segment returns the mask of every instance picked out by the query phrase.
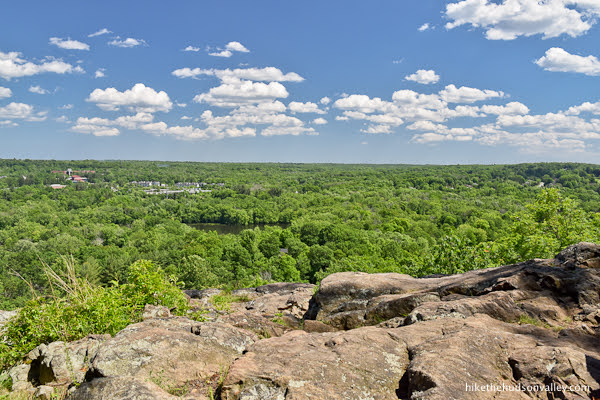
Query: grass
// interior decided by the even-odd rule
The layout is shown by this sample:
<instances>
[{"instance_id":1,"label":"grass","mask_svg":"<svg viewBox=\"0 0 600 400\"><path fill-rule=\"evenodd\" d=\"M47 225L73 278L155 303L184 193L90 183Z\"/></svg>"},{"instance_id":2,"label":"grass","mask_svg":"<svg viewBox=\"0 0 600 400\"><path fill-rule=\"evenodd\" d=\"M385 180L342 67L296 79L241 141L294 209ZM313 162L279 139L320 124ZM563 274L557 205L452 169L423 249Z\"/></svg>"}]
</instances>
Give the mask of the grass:
<instances>
[{"instance_id":1,"label":"grass","mask_svg":"<svg viewBox=\"0 0 600 400\"><path fill-rule=\"evenodd\" d=\"M518 323L521 325L525 324L532 325L539 327L545 327L545 324L540 320L536 318L534 318L526 314L522 314L519 318Z\"/></svg>"},{"instance_id":2,"label":"grass","mask_svg":"<svg viewBox=\"0 0 600 400\"><path fill-rule=\"evenodd\" d=\"M275 314L276 315L272 318L272 322L276 323L280 325L285 326L287 325L283 317L283 313L281 312L279 312Z\"/></svg>"},{"instance_id":3,"label":"grass","mask_svg":"<svg viewBox=\"0 0 600 400\"><path fill-rule=\"evenodd\" d=\"M210 302L217 310L222 311L231 311L231 303L242 302L247 302L252 300L248 295L233 295L230 293L219 294L215 295L210 298Z\"/></svg>"}]
</instances>

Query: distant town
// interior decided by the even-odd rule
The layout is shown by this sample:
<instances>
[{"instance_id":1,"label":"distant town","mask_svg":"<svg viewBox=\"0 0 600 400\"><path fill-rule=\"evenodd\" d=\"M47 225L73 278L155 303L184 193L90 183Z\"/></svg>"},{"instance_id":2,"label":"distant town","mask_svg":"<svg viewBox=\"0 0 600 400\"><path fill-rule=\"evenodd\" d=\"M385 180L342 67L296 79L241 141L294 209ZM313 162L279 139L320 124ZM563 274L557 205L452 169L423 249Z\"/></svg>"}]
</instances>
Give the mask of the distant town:
<instances>
[{"instance_id":1,"label":"distant town","mask_svg":"<svg viewBox=\"0 0 600 400\"><path fill-rule=\"evenodd\" d=\"M211 193L212 189L204 189L209 186L225 187L225 183L187 182L176 182L172 187L159 181L130 181L129 184L135 186L146 188L145 193L157 195L164 194L174 194L187 192L191 194L204 193ZM74 170L68 168L65 170L53 170L52 173L64 175L66 181L72 183L77 183L94 184L87 181L88 177L81 175L88 174L95 174L96 170ZM52 184L48 185L53 189L58 190L66 188L68 184ZM112 188L115 192L118 188Z\"/></svg>"}]
</instances>

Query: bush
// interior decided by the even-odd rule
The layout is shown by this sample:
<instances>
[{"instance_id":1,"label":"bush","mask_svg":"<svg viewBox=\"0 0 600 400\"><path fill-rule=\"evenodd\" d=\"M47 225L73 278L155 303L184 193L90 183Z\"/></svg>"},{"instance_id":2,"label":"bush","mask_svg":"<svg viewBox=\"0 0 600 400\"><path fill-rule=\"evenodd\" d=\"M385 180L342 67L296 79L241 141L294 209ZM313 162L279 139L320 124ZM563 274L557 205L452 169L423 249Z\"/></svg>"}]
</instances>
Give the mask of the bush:
<instances>
[{"instance_id":1,"label":"bush","mask_svg":"<svg viewBox=\"0 0 600 400\"><path fill-rule=\"evenodd\" d=\"M174 314L185 315L189 309L188 302L185 296L177 286L176 280L169 278L161 268L157 267L150 261L138 261L131 265L129 271L129 283L120 285L116 283L108 288L94 286L87 281L76 277L73 262L66 260L67 272L63 278L46 266L46 272L53 295L46 297L37 297L27 303L2 329L0 344L0 370L5 370L19 361L30 351L41 344L45 344L60 340L66 342L80 339L90 334L115 334L130 324L141 321L142 314L145 304L162 305L174 310Z\"/></svg>"}]
</instances>

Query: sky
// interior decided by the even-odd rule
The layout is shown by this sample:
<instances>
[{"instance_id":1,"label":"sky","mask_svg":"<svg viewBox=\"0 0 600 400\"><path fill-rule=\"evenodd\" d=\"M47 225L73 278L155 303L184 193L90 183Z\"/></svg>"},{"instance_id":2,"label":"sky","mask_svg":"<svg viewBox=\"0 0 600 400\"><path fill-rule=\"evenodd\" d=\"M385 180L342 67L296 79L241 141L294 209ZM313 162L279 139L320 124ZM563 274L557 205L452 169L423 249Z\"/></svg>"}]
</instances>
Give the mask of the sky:
<instances>
[{"instance_id":1,"label":"sky","mask_svg":"<svg viewBox=\"0 0 600 400\"><path fill-rule=\"evenodd\" d=\"M190 161L454 164L572 161L597 163L600 149L600 0L476 0L280 1L127 0L123 1L22 0L2 6L0 29L0 158L61 159L128 159Z\"/></svg>"}]
</instances>

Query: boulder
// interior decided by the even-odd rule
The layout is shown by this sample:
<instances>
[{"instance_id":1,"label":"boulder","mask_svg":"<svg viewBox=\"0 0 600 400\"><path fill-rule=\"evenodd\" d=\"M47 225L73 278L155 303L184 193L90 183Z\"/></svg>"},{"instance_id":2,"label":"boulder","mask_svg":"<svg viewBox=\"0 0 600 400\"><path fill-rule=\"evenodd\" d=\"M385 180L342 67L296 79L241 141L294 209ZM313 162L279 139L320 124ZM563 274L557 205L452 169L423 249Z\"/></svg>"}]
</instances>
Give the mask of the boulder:
<instances>
[{"instance_id":1,"label":"boulder","mask_svg":"<svg viewBox=\"0 0 600 400\"><path fill-rule=\"evenodd\" d=\"M263 338L277 337L282 335L286 332L290 330L290 328L274 322L272 320L260 315L255 314L247 311L241 311L243 312L238 312L221 316L216 321L224 323L252 332L262 339Z\"/></svg>"},{"instance_id":2,"label":"boulder","mask_svg":"<svg viewBox=\"0 0 600 400\"><path fill-rule=\"evenodd\" d=\"M252 346L245 355L233 363L223 386L222 399L264 400L269 399L397 399L396 392L399 380L408 365L409 357L406 346L382 329L370 327L355 330L330 333L317 333L309 334L303 331L292 331L278 338L265 339ZM367 350L369 357L364 357Z\"/></svg>"},{"instance_id":3,"label":"boulder","mask_svg":"<svg viewBox=\"0 0 600 400\"><path fill-rule=\"evenodd\" d=\"M313 296L314 285L284 283L286 284L274 284L258 287L256 291L260 296L246 303L244 307L252 312L272 317L278 314L286 314L297 319L302 319L308 310L310 302Z\"/></svg>"},{"instance_id":4,"label":"boulder","mask_svg":"<svg viewBox=\"0 0 600 400\"><path fill-rule=\"evenodd\" d=\"M42 385L47 385L55 387L60 386L68 387L72 384L83 382L90 365L90 361L96 354L102 343L109 339L111 335L91 335L83 339L68 343L60 341L51 343L47 345L43 344L35 348L27 355L24 363L13 368L9 373L13 382L13 390L24 390Z\"/></svg>"},{"instance_id":5,"label":"boulder","mask_svg":"<svg viewBox=\"0 0 600 400\"><path fill-rule=\"evenodd\" d=\"M169 387L174 390L191 389L195 387L204 388L212 376L223 371L252 344L259 339L254 334L224 323L200 323L181 317L152 319L128 326L102 345L93 360L90 372L90 377L136 377L144 380L168 382Z\"/></svg>"}]
</instances>

